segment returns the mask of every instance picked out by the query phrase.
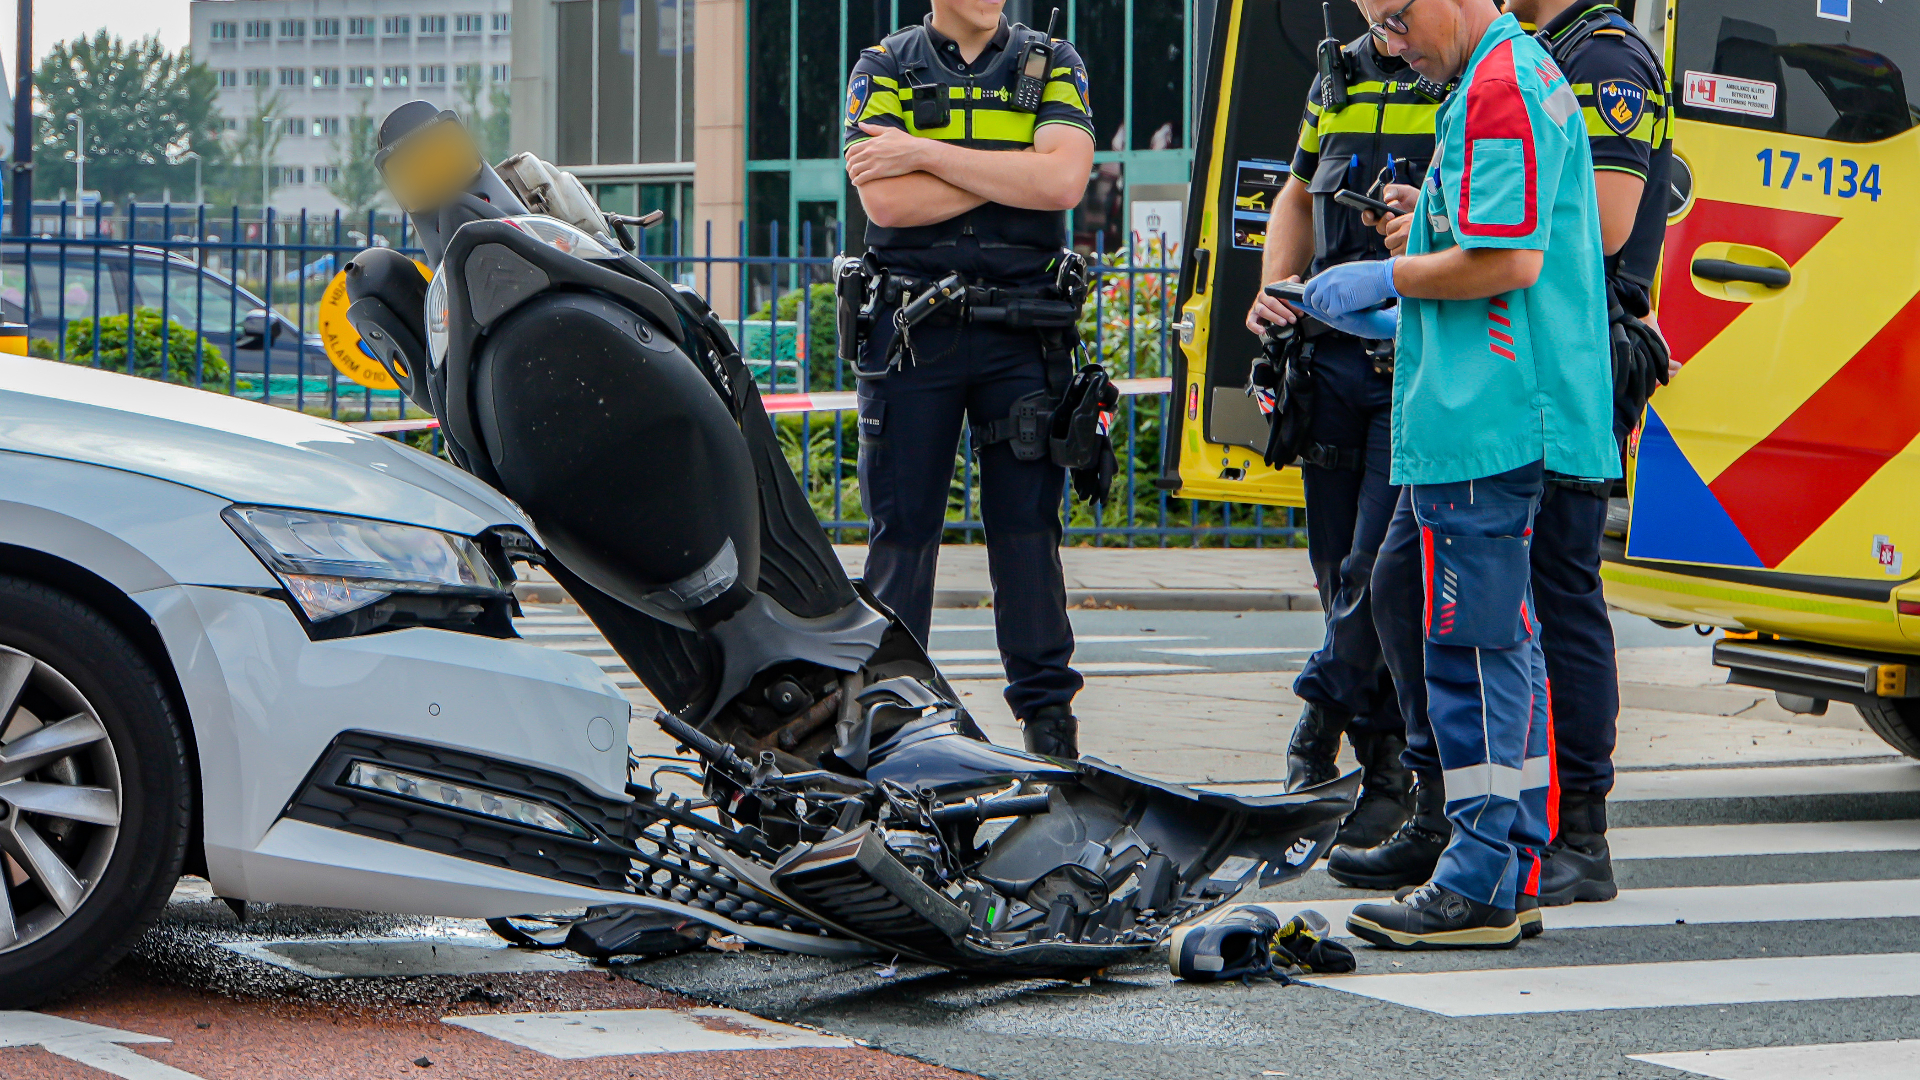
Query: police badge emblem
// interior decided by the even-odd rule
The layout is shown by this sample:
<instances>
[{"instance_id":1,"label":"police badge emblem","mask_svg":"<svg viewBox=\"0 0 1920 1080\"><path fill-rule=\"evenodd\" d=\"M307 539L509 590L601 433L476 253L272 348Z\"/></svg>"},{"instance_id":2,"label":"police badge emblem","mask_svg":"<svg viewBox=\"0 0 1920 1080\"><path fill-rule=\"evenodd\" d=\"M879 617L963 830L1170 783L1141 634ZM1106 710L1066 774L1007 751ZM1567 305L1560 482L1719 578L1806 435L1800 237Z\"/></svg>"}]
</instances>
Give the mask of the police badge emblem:
<instances>
[{"instance_id":1,"label":"police badge emblem","mask_svg":"<svg viewBox=\"0 0 1920 1080\"><path fill-rule=\"evenodd\" d=\"M1627 79L1612 79L1598 83L1595 88L1596 111L1610 130L1619 135L1626 135L1632 132L1647 109L1647 90Z\"/></svg>"},{"instance_id":2,"label":"police badge emblem","mask_svg":"<svg viewBox=\"0 0 1920 1080\"><path fill-rule=\"evenodd\" d=\"M868 74L862 73L855 75L850 81L846 106L846 124L852 126L858 122L871 94L871 82Z\"/></svg>"}]
</instances>

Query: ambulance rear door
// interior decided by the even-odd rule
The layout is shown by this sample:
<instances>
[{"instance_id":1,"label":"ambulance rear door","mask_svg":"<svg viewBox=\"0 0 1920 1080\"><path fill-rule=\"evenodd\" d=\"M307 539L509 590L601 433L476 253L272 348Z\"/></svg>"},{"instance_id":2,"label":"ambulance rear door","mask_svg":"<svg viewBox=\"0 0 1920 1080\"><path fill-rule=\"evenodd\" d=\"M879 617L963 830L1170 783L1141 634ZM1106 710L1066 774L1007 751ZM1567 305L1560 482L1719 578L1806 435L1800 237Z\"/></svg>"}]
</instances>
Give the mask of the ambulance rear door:
<instances>
[{"instance_id":1,"label":"ambulance rear door","mask_svg":"<svg viewBox=\"0 0 1920 1080\"><path fill-rule=\"evenodd\" d=\"M1673 199L1658 291L1657 318L1683 370L1653 398L1631 451L1632 501L1625 560L1706 578L1885 601L1889 586L1920 571L1920 459L1913 444L1920 433L1920 139L1915 102L1920 91L1920 5L1908 0L1680 0L1668 29L1675 152Z\"/></svg>"},{"instance_id":2,"label":"ambulance rear door","mask_svg":"<svg viewBox=\"0 0 1920 1080\"><path fill-rule=\"evenodd\" d=\"M1325 36L1319 0L1222 0L1216 12L1203 99L1196 118L1197 136L1183 265L1178 290L1179 334L1159 486L1189 498L1299 506L1304 504L1298 468L1270 469L1261 461L1269 426L1260 401L1245 394L1245 384L1261 343L1243 324L1260 282L1261 251L1273 202L1287 180L1319 41ZM1365 24L1351 0L1334 0L1330 7L1336 36L1347 42L1365 32Z\"/></svg>"}]
</instances>

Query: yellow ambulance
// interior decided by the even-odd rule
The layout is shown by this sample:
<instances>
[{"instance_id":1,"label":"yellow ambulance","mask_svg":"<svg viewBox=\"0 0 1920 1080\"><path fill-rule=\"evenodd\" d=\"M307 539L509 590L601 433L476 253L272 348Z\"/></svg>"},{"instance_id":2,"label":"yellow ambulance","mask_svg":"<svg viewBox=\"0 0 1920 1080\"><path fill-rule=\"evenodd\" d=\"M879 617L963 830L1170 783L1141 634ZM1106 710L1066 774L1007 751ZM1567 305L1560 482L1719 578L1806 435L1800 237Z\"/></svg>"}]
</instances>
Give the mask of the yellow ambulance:
<instances>
[{"instance_id":1,"label":"yellow ambulance","mask_svg":"<svg viewBox=\"0 0 1920 1080\"><path fill-rule=\"evenodd\" d=\"M1910 0L1677 0L1664 15L1675 162L1656 316L1683 370L1655 395L1628 450L1628 499L1615 500L1603 572L1611 603L1661 622L1727 627L1714 655L1735 682L1774 690L1787 708L1820 713L1830 701L1850 702L1895 749L1920 758L1920 264L1920 5ZM1192 498L1301 505L1297 470L1264 467L1265 418L1243 388L1259 343L1241 324L1258 282L1265 214L1247 209L1248 197L1283 182L1320 31L1318 2L1226 0L1219 6L1194 171L1178 327L1182 337L1160 486ZM1362 30L1350 3L1332 5L1346 41Z\"/></svg>"}]
</instances>

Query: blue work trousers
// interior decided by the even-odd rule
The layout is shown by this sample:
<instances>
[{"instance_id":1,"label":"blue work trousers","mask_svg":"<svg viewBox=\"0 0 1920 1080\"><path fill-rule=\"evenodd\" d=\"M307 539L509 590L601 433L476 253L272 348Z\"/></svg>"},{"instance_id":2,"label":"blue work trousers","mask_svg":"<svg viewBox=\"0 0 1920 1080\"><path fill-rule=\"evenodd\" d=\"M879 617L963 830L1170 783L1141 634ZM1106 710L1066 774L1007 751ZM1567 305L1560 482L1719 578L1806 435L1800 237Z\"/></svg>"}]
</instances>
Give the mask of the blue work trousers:
<instances>
[{"instance_id":1,"label":"blue work trousers","mask_svg":"<svg viewBox=\"0 0 1920 1080\"><path fill-rule=\"evenodd\" d=\"M923 644L929 640L935 574L964 422L979 426L1008 416L1014 400L1047 388L1038 336L1032 331L1011 331L990 326L923 323L911 332L920 363L859 385L859 476L862 499L871 521L865 579L873 594L892 609ZM1024 720L1045 706L1070 704L1084 680L1069 666L1074 649L1059 552L1065 470L1046 459L1019 462L1007 442L981 447L974 460L979 471L980 511L987 545L997 643L1009 684L1004 694L1015 717ZM882 357L893 332L888 311L862 349Z\"/></svg>"},{"instance_id":2,"label":"blue work trousers","mask_svg":"<svg viewBox=\"0 0 1920 1080\"><path fill-rule=\"evenodd\" d=\"M1398 499L1398 488L1390 483L1392 375L1376 371L1360 339L1333 331L1314 339L1314 391L1311 436L1313 442L1361 454L1355 468L1336 468L1302 465L1307 515L1308 551L1327 624L1322 647L1310 657L1292 687L1299 698L1354 717L1353 727L1395 733L1404 727L1373 619L1370 585L1376 556Z\"/></svg>"},{"instance_id":3,"label":"blue work trousers","mask_svg":"<svg viewBox=\"0 0 1920 1080\"><path fill-rule=\"evenodd\" d=\"M1409 741L1402 761L1418 772L1442 772L1452 836L1435 873L1436 883L1478 901L1511 910L1516 893L1537 888L1538 859L1548 842L1547 800L1551 758L1546 668L1531 592L1529 558L1530 532L1541 494L1544 473L1538 463L1495 476L1456 484L1418 485L1406 489L1382 545L1374 573L1375 615L1385 655L1397 683Z\"/></svg>"}]
</instances>

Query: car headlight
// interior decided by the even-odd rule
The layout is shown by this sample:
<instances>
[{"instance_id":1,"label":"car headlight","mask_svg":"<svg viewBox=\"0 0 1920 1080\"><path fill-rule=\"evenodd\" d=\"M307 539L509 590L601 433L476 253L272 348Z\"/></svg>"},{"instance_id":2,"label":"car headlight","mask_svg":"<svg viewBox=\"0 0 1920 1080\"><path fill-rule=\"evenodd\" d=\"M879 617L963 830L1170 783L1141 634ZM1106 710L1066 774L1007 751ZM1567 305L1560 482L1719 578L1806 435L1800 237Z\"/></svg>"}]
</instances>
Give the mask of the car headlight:
<instances>
[{"instance_id":1,"label":"car headlight","mask_svg":"<svg viewBox=\"0 0 1920 1080\"><path fill-rule=\"evenodd\" d=\"M262 507L230 506L221 516L279 579L310 622L319 623L372 605L395 595L489 598L504 597L509 591L473 539L435 529L325 513Z\"/></svg>"},{"instance_id":2,"label":"car headlight","mask_svg":"<svg viewBox=\"0 0 1920 1080\"><path fill-rule=\"evenodd\" d=\"M505 223L562 252L586 259L613 260L620 258L619 254L582 230L555 218L543 215L524 215L504 218Z\"/></svg>"}]
</instances>

